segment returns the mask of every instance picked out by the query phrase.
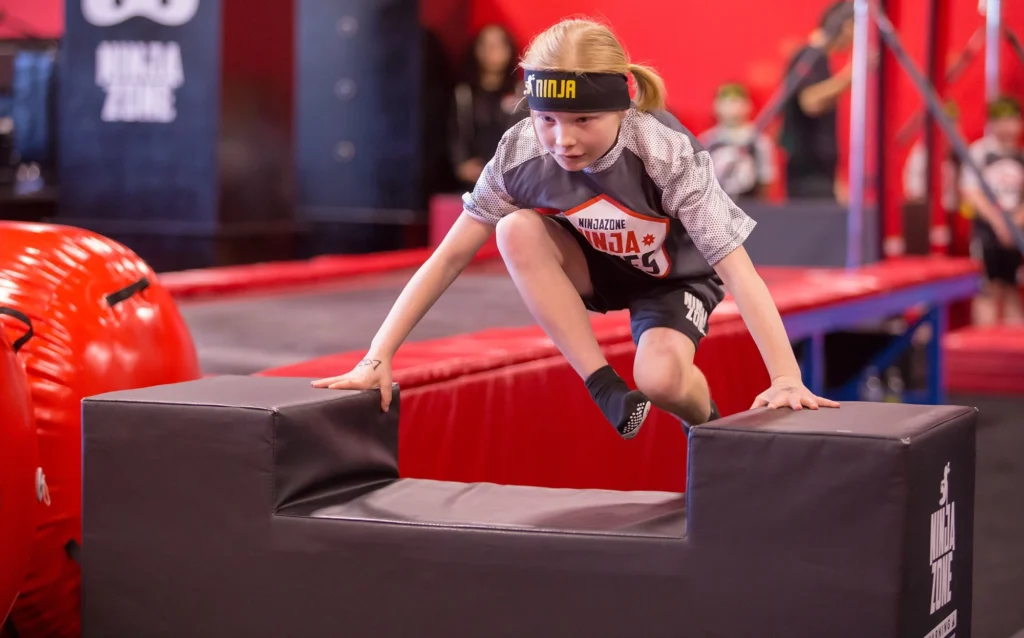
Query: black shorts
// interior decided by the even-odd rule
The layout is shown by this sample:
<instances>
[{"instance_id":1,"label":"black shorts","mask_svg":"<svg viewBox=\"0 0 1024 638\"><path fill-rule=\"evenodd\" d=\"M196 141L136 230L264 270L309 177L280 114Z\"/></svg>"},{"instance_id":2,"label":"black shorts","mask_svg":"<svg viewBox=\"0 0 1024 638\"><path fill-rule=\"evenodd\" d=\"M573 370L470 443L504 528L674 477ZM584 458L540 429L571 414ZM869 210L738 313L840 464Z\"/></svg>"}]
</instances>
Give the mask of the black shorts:
<instances>
[{"instance_id":1,"label":"black shorts","mask_svg":"<svg viewBox=\"0 0 1024 638\"><path fill-rule=\"evenodd\" d=\"M724 296L720 280L716 276L694 281L664 280L656 279L639 271L621 259L598 251L565 219L559 216L550 216L573 236L585 256L594 293L582 299L589 310L601 313L629 309L633 341L638 345L641 335L648 329L658 327L674 329L690 338L696 347L707 333L710 314Z\"/></svg>"},{"instance_id":2,"label":"black shorts","mask_svg":"<svg viewBox=\"0 0 1024 638\"><path fill-rule=\"evenodd\" d=\"M1018 283L1018 272L1023 263L1022 254L1018 249L1005 247L999 242L993 229L988 223L978 220L974 225L974 242L973 251L976 259L980 259L983 263L986 278L991 281L996 281L1014 285Z\"/></svg>"}]
</instances>

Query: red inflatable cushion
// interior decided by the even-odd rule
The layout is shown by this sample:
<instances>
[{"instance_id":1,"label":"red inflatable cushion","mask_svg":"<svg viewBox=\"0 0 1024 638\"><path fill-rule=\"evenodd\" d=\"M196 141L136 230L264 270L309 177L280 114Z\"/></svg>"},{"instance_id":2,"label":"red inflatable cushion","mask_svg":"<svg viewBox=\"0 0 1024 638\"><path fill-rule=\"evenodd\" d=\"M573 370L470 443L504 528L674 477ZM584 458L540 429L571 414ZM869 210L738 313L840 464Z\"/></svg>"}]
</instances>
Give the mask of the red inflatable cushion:
<instances>
[{"instance_id":1,"label":"red inflatable cushion","mask_svg":"<svg viewBox=\"0 0 1024 638\"><path fill-rule=\"evenodd\" d=\"M4 625L8 613L21 590L29 570L39 505L36 488L36 472L38 465L37 438L27 377L23 368L4 332L0 329L0 549L0 628Z\"/></svg>"},{"instance_id":2,"label":"red inflatable cushion","mask_svg":"<svg viewBox=\"0 0 1024 638\"><path fill-rule=\"evenodd\" d=\"M173 300L150 267L125 246L87 230L55 225L0 222L0 305L16 309L30 318L35 334L17 353L27 372L39 442L39 461L47 478L51 504L41 511L29 575L11 616L21 636L76 637L80 632L79 603L79 569L69 550L81 544L81 399L95 394L195 379L201 375L192 338ZM0 328L18 333L24 328L12 317L0 315Z\"/></svg>"}]
</instances>

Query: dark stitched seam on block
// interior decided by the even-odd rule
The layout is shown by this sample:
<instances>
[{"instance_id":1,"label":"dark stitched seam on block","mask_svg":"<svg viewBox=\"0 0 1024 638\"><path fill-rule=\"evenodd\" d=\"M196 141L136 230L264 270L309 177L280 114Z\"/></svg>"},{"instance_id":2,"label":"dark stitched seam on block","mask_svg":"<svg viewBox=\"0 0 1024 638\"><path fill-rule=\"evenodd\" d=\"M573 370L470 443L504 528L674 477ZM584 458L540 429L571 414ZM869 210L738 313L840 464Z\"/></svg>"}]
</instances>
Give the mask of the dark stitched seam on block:
<instances>
[{"instance_id":1,"label":"dark stitched seam on block","mask_svg":"<svg viewBox=\"0 0 1024 638\"><path fill-rule=\"evenodd\" d=\"M276 476L278 464L277 463L278 452L277 447L278 440L277 431L280 414L278 410L274 409L271 414L272 424L272 450L270 479L271 485L271 513L276 515L279 507L277 502L276 491L277 481Z\"/></svg>"},{"instance_id":2,"label":"dark stitched seam on block","mask_svg":"<svg viewBox=\"0 0 1024 638\"><path fill-rule=\"evenodd\" d=\"M457 530L466 530L516 532L520 533L569 536L587 536L662 540L675 542L688 540L688 536L675 536L644 534L634 534L619 532L581 531L560 530L544 528L505 526L465 523L467 524L433 523L418 521L395 521L366 518L318 516L303 515L275 512L275 516L326 521L341 521L381 525L388 525L410 527L424 527Z\"/></svg>"}]
</instances>

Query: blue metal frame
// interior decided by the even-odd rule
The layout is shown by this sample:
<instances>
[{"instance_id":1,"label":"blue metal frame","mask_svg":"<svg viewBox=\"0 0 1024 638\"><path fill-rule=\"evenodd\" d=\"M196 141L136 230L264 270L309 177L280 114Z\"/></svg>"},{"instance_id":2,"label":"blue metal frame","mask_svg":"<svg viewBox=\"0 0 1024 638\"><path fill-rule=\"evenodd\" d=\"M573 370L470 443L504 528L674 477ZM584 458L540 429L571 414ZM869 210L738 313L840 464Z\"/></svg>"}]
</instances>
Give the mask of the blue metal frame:
<instances>
[{"instance_id":1,"label":"blue metal frame","mask_svg":"<svg viewBox=\"0 0 1024 638\"><path fill-rule=\"evenodd\" d=\"M972 298L980 288L979 275L971 274L955 278L908 287L820 308L784 315L783 320L791 340L803 344L801 365L804 382L813 393L839 400L855 400L864 373L859 374L847 386L829 391L825 386L825 362L824 343L826 334L884 320L903 313L912 307L924 306L926 310L921 318L908 327L904 334L896 337L874 357L865 370L871 367L882 370L893 364L910 347L914 333L924 325L930 325L933 334L926 351L928 362L928 383L924 391L907 391L903 400L912 403L941 404L945 402L945 363L943 358L942 341L948 326L947 309L951 303Z\"/></svg>"}]
</instances>

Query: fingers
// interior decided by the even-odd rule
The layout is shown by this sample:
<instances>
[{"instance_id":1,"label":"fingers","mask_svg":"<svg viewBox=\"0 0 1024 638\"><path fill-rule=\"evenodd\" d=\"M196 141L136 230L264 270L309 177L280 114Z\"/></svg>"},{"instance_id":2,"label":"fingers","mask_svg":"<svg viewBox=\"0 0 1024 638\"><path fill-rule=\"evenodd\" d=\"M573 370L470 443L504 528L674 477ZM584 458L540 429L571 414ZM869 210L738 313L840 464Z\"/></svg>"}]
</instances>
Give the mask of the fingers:
<instances>
[{"instance_id":1,"label":"fingers","mask_svg":"<svg viewBox=\"0 0 1024 638\"><path fill-rule=\"evenodd\" d=\"M332 377L313 381L311 385L317 388L340 389L351 389L358 390L367 388L363 379L353 378L347 375Z\"/></svg>"},{"instance_id":2,"label":"fingers","mask_svg":"<svg viewBox=\"0 0 1024 638\"><path fill-rule=\"evenodd\" d=\"M798 404L813 410L817 410L819 406L817 399L814 395L810 394L800 395L797 400Z\"/></svg>"},{"instance_id":3,"label":"fingers","mask_svg":"<svg viewBox=\"0 0 1024 638\"><path fill-rule=\"evenodd\" d=\"M380 386L381 398L381 405L384 412L388 412L392 399L392 385L389 379L386 383L382 381Z\"/></svg>"},{"instance_id":4,"label":"fingers","mask_svg":"<svg viewBox=\"0 0 1024 638\"><path fill-rule=\"evenodd\" d=\"M750 408L751 409L767 406L769 403L768 399L762 394L757 396L754 401Z\"/></svg>"},{"instance_id":5,"label":"fingers","mask_svg":"<svg viewBox=\"0 0 1024 638\"><path fill-rule=\"evenodd\" d=\"M818 397L817 400L818 404L823 407L837 408L840 407L839 402L824 398Z\"/></svg>"},{"instance_id":6,"label":"fingers","mask_svg":"<svg viewBox=\"0 0 1024 638\"><path fill-rule=\"evenodd\" d=\"M315 380L310 384L314 387L319 388L328 388L333 384L345 378L344 376L336 376L322 379Z\"/></svg>"}]
</instances>

